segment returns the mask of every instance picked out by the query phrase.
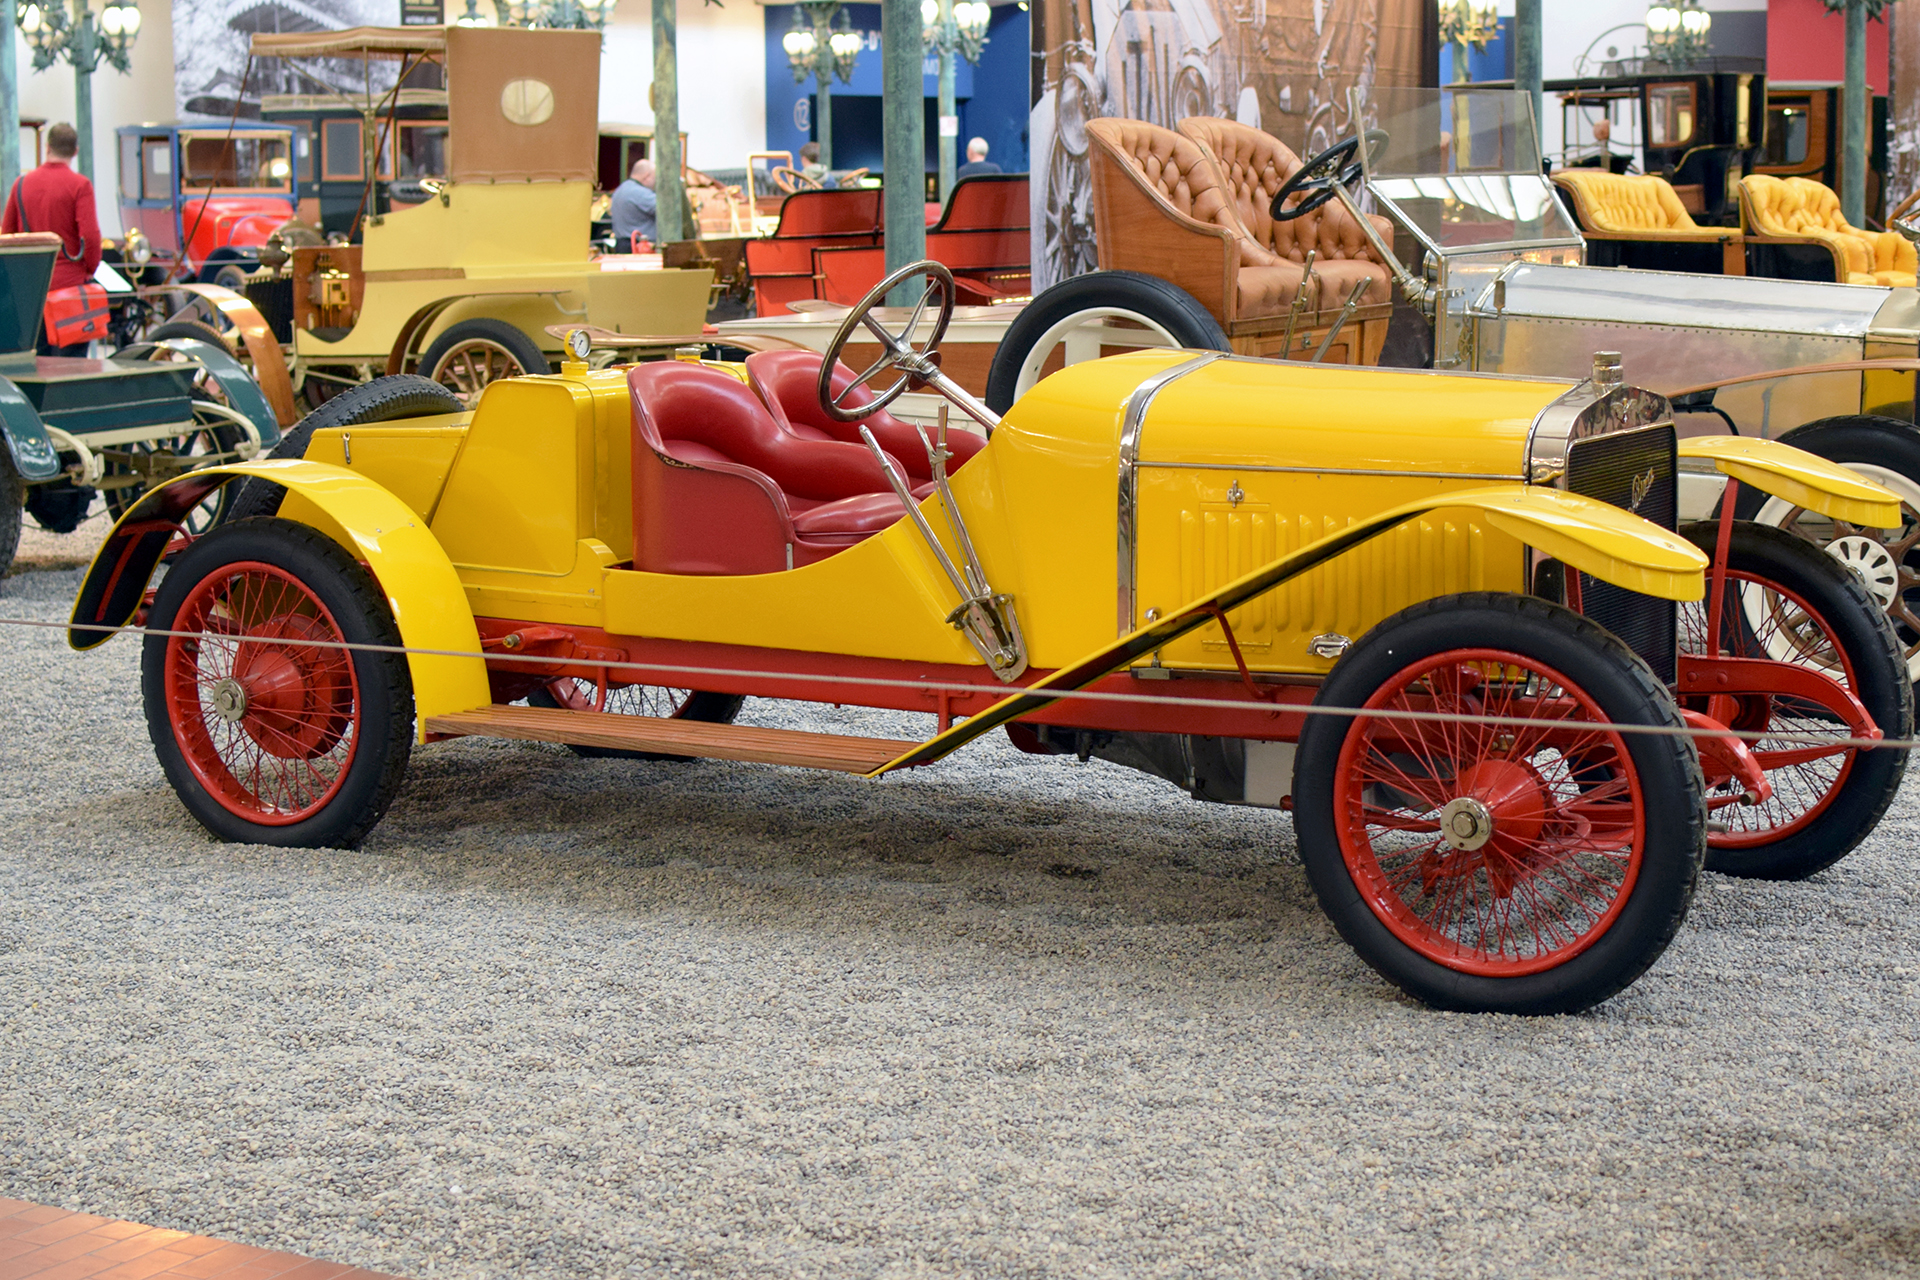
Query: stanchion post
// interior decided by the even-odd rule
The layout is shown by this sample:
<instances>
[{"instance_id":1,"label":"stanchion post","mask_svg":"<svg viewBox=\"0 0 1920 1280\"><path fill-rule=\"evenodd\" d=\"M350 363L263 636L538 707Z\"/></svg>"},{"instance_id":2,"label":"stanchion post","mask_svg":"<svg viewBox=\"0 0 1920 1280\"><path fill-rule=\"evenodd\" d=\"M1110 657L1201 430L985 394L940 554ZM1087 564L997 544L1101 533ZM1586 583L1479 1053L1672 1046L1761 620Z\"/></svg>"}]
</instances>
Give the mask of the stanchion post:
<instances>
[{"instance_id":1,"label":"stanchion post","mask_svg":"<svg viewBox=\"0 0 1920 1280\"><path fill-rule=\"evenodd\" d=\"M888 272L925 257L925 160L922 14L918 0L883 0L882 16L885 259ZM887 301L892 306L910 306L919 298L922 286L918 280L909 280L894 288Z\"/></svg>"}]
</instances>

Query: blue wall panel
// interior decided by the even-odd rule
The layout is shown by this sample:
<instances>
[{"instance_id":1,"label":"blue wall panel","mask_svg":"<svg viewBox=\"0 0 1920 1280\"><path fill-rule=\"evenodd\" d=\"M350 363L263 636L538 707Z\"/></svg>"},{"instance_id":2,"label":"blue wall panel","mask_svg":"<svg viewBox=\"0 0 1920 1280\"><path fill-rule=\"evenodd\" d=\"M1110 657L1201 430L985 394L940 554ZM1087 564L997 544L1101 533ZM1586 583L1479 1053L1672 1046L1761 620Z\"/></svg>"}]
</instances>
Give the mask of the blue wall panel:
<instances>
[{"instance_id":1,"label":"blue wall panel","mask_svg":"<svg viewBox=\"0 0 1920 1280\"><path fill-rule=\"evenodd\" d=\"M1030 45L1028 13L1011 4L993 6L987 46L978 65L957 61L955 83L960 118L962 163L966 138L979 135L989 140L990 157L1010 173L1026 170ZM834 167L881 169L881 102L880 5L852 4L845 7L853 27L864 39L849 82L833 85ZM816 136L813 77L797 84L781 41L793 27L795 5L768 5L765 10L767 149L798 153L803 144ZM938 65L931 55L923 61L928 171L936 169ZM689 86L699 84L700 69L688 67L682 73Z\"/></svg>"},{"instance_id":2,"label":"blue wall panel","mask_svg":"<svg viewBox=\"0 0 1920 1280\"><path fill-rule=\"evenodd\" d=\"M993 6L988 41L979 63L972 68L972 98L960 104L960 137L957 153L958 163L965 163L965 141L977 135L989 143L989 158L1009 173L1024 172L1029 168L1028 143L1030 53L1029 14L1013 4Z\"/></svg>"}]
</instances>

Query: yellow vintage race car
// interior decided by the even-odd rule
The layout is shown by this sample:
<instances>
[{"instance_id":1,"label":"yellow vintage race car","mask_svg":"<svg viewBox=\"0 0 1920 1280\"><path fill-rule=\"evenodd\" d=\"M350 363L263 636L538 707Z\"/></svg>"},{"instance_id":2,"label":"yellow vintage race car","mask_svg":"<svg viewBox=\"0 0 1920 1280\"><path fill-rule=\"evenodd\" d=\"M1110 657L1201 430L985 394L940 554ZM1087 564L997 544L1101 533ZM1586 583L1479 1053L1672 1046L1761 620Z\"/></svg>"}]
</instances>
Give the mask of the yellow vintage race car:
<instances>
[{"instance_id":1,"label":"yellow vintage race car","mask_svg":"<svg viewBox=\"0 0 1920 1280\"><path fill-rule=\"evenodd\" d=\"M1710 458L1730 479L1869 527L1897 520L1897 499L1870 481L1785 446L1747 438L1677 442L1666 401L1625 384L1607 356L1585 382L1329 367L1170 349L1076 364L1040 382L1000 419L939 372L938 349L955 292L942 267L921 262L896 273L848 315L826 352L764 351L736 364L679 359L594 371L584 331L559 374L493 382L473 412L437 415L408 378L377 380L330 403L330 425L291 433L280 458L198 471L148 492L107 539L75 602L71 643L84 649L143 619L145 704L160 763L188 810L222 839L295 846L352 845L381 819L416 744L469 734L568 743L585 752L758 761L879 776L926 765L1001 727L1027 752L1096 755L1159 774L1203 799L1291 810L1311 884L1343 935L1384 976L1435 1007L1539 1013L1584 1009L1630 984L1675 936L1703 863L1762 877L1803 876L1845 854L1880 818L1904 769L1904 753L1874 744L1911 735L1912 696L1886 617L1843 566L1785 534L1732 520L1675 529L1677 455ZM895 741L732 725L745 696L927 711L938 723L927 741ZM934 387L985 431L922 432L886 412L910 383ZM918 274L927 288L900 333L870 316L885 291ZM187 540L183 514L237 480L227 523ZM882 343L881 361L857 376L837 359L859 327Z\"/></svg>"}]
</instances>

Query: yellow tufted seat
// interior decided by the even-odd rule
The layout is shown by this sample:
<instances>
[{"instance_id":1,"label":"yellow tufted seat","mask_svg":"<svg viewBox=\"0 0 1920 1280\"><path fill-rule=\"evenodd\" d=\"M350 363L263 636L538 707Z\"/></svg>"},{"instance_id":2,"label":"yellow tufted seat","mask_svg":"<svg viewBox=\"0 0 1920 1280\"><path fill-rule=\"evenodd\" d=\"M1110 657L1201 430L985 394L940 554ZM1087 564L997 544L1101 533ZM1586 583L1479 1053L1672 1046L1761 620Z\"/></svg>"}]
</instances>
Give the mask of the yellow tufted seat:
<instances>
[{"instance_id":1,"label":"yellow tufted seat","mask_svg":"<svg viewBox=\"0 0 1920 1280\"><path fill-rule=\"evenodd\" d=\"M1705 230L1693 221L1669 182L1657 176L1617 175L1596 169L1566 169L1553 173L1553 182L1571 197L1582 230L1634 234L1638 237L1670 235L1698 238Z\"/></svg>"},{"instance_id":2,"label":"yellow tufted seat","mask_svg":"<svg viewBox=\"0 0 1920 1280\"><path fill-rule=\"evenodd\" d=\"M1849 283L1892 286L1913 286L1916 281L1916 253L1914 245L1895 232L1875 232L1851 226L1840 213L1838 197L1829 187L1809 179L1751 175L1740 181L1740 201L1743 226L1750 232L1775 240L1820 244L1834 255L1835 278Z\"/></svg>"}]
</instances>

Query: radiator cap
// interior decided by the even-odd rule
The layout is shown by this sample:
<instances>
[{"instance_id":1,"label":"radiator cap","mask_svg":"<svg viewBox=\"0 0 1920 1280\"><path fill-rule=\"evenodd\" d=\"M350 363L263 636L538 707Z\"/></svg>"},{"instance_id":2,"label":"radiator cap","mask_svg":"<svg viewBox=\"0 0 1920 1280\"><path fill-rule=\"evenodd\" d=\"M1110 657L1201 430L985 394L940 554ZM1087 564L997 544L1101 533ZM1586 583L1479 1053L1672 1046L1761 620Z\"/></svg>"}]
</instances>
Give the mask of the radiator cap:
<instances>
[{"instance_id":1,"label":"radiator cap","mask_svg":"<svg viewBox=\"0 0 1920 1280\"><path fill-rule=\"evenodd\" d=\"M1593 354L1591 379L1596 391L1602 391L1621 385L1623 381L1622 358L1620 352L1600 351Z\"/></svg>"}]
</instances>

